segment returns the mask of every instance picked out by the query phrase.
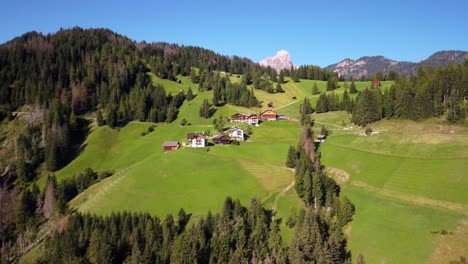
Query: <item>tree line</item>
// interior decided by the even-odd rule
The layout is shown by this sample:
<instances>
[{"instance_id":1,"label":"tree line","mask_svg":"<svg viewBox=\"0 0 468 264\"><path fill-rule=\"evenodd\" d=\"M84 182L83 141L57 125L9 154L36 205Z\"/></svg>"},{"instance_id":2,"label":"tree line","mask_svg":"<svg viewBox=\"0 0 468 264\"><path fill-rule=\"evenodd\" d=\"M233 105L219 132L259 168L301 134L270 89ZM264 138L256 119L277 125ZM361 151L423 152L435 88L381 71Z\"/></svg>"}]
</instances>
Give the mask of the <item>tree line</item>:
<instances>
[{"instance_id":1,"label":"tree line","mask_svg":"<svg viewBox=\"0 0 468 264\"><path fill-rule=\"evenodd\" d=\"M58 217L69 213L68 206L68 202L92 185L114 174L110 171L96 172L89 168L74 176L61 182L57 182L54 176L48 176L45 188L42 192L35 182L28 188L13 188L5 186L0 187L0 229L0 263L10 263L18 256L26 253L26 247L35 242L41 226L50 219L58 219Z\"/></svg>"},{"instance_id":2,"label":"tree line","mask_svg":"<svg viewBox=\"0 0 468 264\"><path fill-rule=\"evenodd\" d=\"M352 122L358 125L364 126L368 124L385 118L390 119L404 119L419 120L431 117L444 117L448 122L455 123L468 117L468 106L467 102L468 94L468 60L463 64L450 64L445 67L440 67L436 68L432 67L420 68L416 75L408 77L403 75L398 77L394 84L389 88L382 89L379 87L369 87L358 92L355 87L354 81L352 82L349 93L346 88L341 99L332 92L325 94L320 94L316 104L315 111L319 113L331 111L344 110L352 114ZM350 98L349 94L356 91L358 95L354 100Z\"/></svg>"},{"instance_id":3,"label":"tree line","mask_svg":"<svg viewBox=\"0 0 468 264\"><path fill-rule=\"evenodd\" d=\"M273 219L272 212L262 207L259 199L252 199L248 207L244 207L239 200L234 200L228 197L224 202L222 210L217 214L208 213L196 221L191 219L191 215L180 209L176 217L170 214L163 219L143 213L120 212L105 216L75 213L70 216L64 229L56 232L45 243L47 250L38 263L82 262L89 263L350 263L350 254L345 249L345 244L339 225L330 225L328 213L309 208L301 210L297 222L293 242L289 248L284 245L280 233L280 219Z\"/></svg>"}]
</instances>

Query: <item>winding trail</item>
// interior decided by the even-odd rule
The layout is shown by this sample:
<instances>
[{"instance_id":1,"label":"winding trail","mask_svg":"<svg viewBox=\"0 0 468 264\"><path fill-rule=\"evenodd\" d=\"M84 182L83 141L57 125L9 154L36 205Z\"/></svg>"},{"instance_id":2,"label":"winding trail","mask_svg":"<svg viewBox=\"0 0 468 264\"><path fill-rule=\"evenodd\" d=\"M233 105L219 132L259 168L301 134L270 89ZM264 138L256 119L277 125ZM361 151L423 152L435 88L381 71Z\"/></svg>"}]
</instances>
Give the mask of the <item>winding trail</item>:
<instances>
[{"instance_id":1,"label":"winding trail","mask_svg":"<svg viewBox=\"0 0 468 264\"><path fill-rule=\"evenodd\" d=\"M276 212L275 211L277 210L277 206L279 199L285 195L290 189L294 187L295 183L295 180L293 180L291 184L286 187L276 196L272 206L272 211Z\"/></svg>"},{"instance_id":2,"label":"winding trail","mask_svg":"<svg viewBox=\"0 0 468 264\"><path fill-rule=\"evenodd\" d=\"M274 110L277 110L288 106L297 102L299 101L294 101L292 102L287 104L279 107L278 108L274 108Z\"/></svg>"}]
</instances>

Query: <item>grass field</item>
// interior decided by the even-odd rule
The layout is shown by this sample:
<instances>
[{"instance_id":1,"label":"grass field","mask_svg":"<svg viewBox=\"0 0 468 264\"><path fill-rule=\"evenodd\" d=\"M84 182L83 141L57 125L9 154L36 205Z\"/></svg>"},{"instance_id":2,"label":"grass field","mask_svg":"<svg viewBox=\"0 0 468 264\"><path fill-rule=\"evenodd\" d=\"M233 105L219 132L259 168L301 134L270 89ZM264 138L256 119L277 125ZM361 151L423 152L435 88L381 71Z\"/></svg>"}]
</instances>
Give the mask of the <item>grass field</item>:
<instances>
[{"instance_id":1,"label":"grass field","mask_svg":"<svg viewBox=\"0 0 468 264\"><path fill-rule=\"evenodd\" d=\"M391 121L384 120L370 125L374 130L381 133L370 136L361 136L362 128L357 128L350 130L334 130L320 148L322 155L322 163L330 169L334 168L345 172L350 178L341 184L344 192L356 206L356 215L347 232L349 239L349 245L355 256L361 252L369 263L427 263L440 243L449 243L452 239L448 236L441 240L441 235L433 232L444 230L451 232L457 229L460 221L468 217L468 193L465 189L468 185L468 136L463 132L468 128L457 126L451 127L429 122ZM342 112L314 115L316 120L335 125L347 119L347 114ZM446 263L454 259L446 252L437 260ZM456 246L468 248L468 241L464 240ZM468 257L468 250L461 250L464 254Z\"/></svg>"},{"instance_id":2,"label":"grass field","mask_svg":"<svg viewBox=\"0 0 468 264\"><path fill-rule=\"evenodd\" d=\"M212 120L222 115L229 116L237 112L261 112L269 101L279 113L292 117L299 117L298 109L304 97L310 97L314 107L318 95L312 96L311 91L314 81L304 80L296 84L289 79L283 86L286 92L282 94L271 94L255 89L255 94L264 107L248 109L236 106L226 105L217 109L213 117L205 120L199 117L198 111L204 99L212 100L212 91L201 92L187 77L179 77L181 84L152 77L155 84L161 83L172 95L191 86L196 96L193 100L182 105L176 121L170 124L157 124L155 131L143 137L139 134L148 129L150 123L131 123L117 130L104 127L94 129L85 142L83 153L67 166L57 173L59 180L80 172L88 166L96 170L115 170L115 175L93 186L71 201L70 205L82 211L104 214L117 210L147 211L163 217L168 213L175 213L182 207L196 218L210 210L219 211L226 195L241 199L245 205L253 195L261 199L265 207L271 208L277 195L293 181L293 172L283 167L288 147L297 143L300 127L299 122L267 122L253 128L253 135L239 146L213 146L208 149L181 149L171 153L163 153L161 144L168 140L184 141L187 132L213 131ZM370 125L374 130L381 133L368 137L358 135L365 129L348 127L350 123L348 114L341 112L313 114L317 129L324 125L333 132L319 150L322 154L322 163L329 168L335 168L345 172L349 177L346 182L342 182L343 193L349 196L356 207L355 219L346 230L349 238L349 246L355 256L362 252L369 263L424 263L429 261L436 248L441 248L439 244L453 242L450 238L431 233L440 230L456 230L461 220L466 218L468 194L465 190L468 185L468 135L466 127L448 126L436 120L429 120L417 123L409 121L381 121ZM298 212L302 204L292 188L277 200L277 217L283 219L282 234L288 244L294 231L283 224L289 215ZM359 91L369 86L370 82L355 82ZM178 125L184 117L193 125L184 127ZM316 81L320 91L325 92L326 82ZM333 92L341 96L345 86L340 82L340 88ZM443 252L436 258L446 260L450 257ZM389 87L393 82L383 82L383 87ZM235 76L231 76L233 82L241 80ZM465 246L464 240L457 245Z\"/></svg>"}]
</instances>

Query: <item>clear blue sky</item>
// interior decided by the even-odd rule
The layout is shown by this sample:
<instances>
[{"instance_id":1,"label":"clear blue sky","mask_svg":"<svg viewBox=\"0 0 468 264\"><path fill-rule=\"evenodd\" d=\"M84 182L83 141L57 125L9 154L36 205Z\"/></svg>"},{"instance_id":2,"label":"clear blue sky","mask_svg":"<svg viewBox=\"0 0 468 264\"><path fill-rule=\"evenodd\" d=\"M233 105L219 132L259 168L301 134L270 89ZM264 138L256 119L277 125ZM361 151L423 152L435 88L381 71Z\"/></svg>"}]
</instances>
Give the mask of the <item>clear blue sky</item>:
<instances>
[{"instance_id":1,"label":"clear blue sky","mask_svg":"<svg viewBox=\"0 0 468 264\"><path fill-rule=\"evenodd\" d=\"M290 51L294 65L308 64L326 66L346 58L356 59L366 55L381 55L397 60L419 61L437 51L453 49L468 50L468 1L462 0L426 1L370 1L298 1L294 0L270 1L241 0L233 1L172 1L168 0L138 1L88 1L62 1L3 0L0 4L0 43L4 43L14 37L33 30L45 33L55 32L61 28L78 27L105 27L138 41L163 41L180 44L202 46L222 54L248 57L255 61L274 55L279 50L284 49Z\"/></svg>"}]
</instances>

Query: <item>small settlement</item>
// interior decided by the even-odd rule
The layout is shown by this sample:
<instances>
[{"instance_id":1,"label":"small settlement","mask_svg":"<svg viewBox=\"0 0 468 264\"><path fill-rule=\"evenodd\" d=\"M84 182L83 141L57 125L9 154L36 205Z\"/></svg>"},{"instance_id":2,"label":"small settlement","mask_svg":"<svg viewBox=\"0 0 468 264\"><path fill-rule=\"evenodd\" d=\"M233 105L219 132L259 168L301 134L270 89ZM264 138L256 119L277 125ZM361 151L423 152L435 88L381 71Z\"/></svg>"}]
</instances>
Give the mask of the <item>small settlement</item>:
<instances>
[{"instance_id":1,"label":"small settlement","mask_svg":"<svg viewBox=\"0 0 468 264\"><path fill-rule=\"evenodd\" d=\"M277 112L271 109L269 109L264 111L259 114L251 113L247 114L241 113L237 113L231 116L230 122L235 122L244 123L251 125L258 126L260 121L264 122L269 121L285 120L289 119L285 116L278 115ZM244 141L246 137L244 130L234 125L223 133L210 137L214 144L221 145L228 145L235 141ZM187 133L187 142L183 142L182 145L184 147L193 147L197 148L202 147L207 147L210 138L204 133L194 132L196 133ZM175 141L167 141L162 144L164 152L174 151L179 148L179 143Z\"/></svg>"}]
</instances>

